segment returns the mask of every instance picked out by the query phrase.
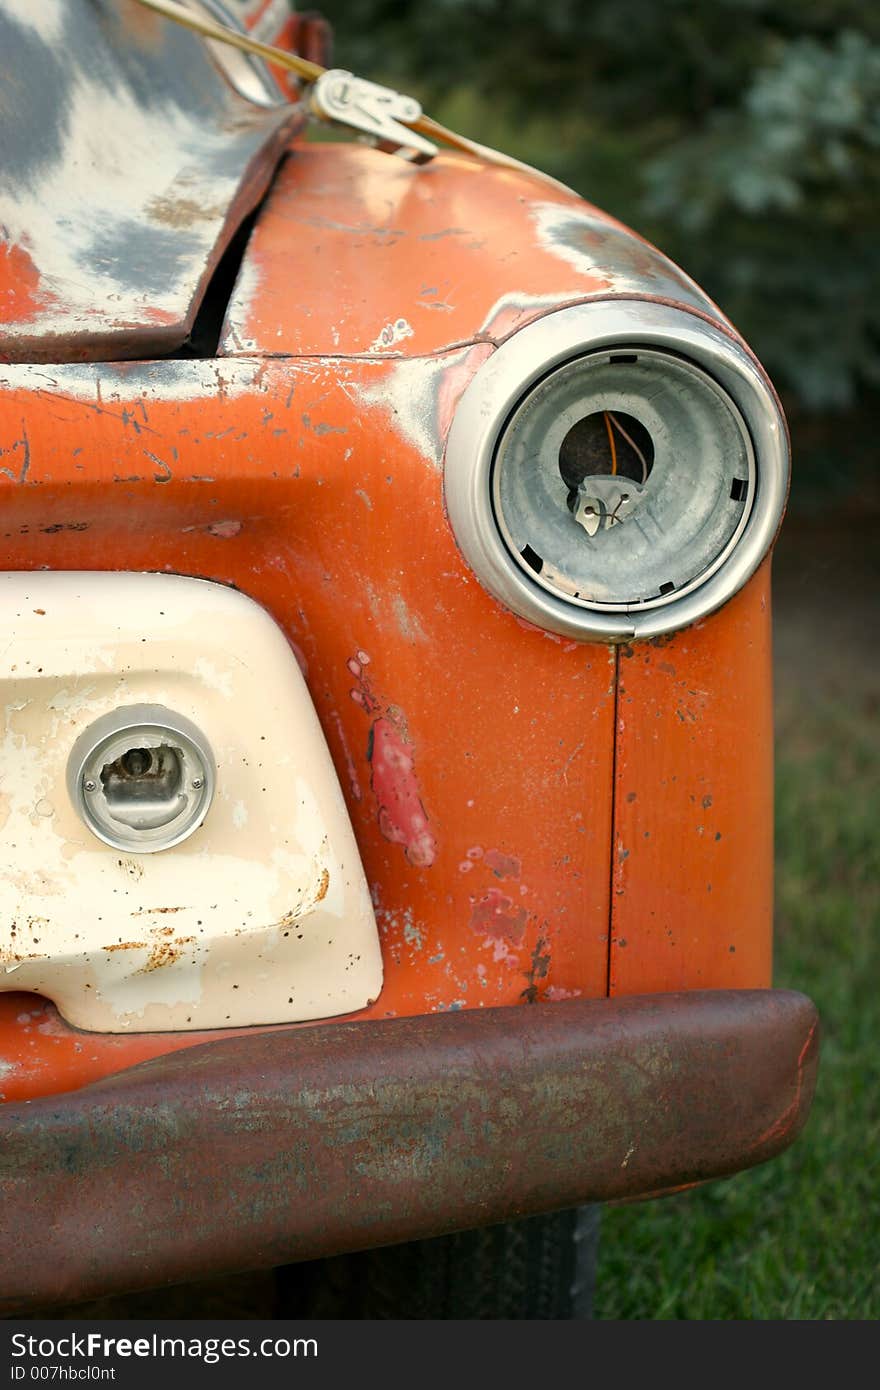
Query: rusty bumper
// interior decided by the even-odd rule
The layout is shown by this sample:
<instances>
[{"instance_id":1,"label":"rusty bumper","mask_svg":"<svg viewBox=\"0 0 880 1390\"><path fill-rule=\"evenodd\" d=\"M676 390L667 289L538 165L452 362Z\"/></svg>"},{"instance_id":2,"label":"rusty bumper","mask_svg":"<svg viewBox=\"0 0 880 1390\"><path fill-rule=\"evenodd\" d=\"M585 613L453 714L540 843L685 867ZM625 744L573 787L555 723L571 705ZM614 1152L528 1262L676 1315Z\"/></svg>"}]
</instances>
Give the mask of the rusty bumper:
<instances>
[{"instance_id":1,"label":"rusty bumper","mask_svg":"<svg viewBox=\"0 0 880 1390\"><path fill-rule=\"evenodd\" d=\"M590 1201L626 1198L732 1173L775 1156L795 1138L809 1112L817 1065L817 1017L809 999L784 991L723 991L538 1005L364 1023L345 1023L226 1039L152 1061L72 1094L0 1108L0 1310L8 1312L412 1239Z\"/></svg>"}]
</instances>

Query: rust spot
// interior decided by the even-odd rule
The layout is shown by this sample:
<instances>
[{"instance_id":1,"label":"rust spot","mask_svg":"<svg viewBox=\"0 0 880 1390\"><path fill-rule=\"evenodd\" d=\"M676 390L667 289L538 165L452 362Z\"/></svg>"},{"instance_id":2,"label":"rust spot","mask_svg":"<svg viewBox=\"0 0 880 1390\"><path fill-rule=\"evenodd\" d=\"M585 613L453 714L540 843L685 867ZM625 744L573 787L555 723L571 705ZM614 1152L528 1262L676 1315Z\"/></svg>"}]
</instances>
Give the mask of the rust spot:
<instances>
[{"instance_id":1,"label":"rust spot","mask_svg":"<svg viewBox=\"0 0 880 1390\"><path fill-rule=\"evenodd\" d=\"M169 310L165 310L158 306L154 305L143 308L144 317L151 323L162 325L174 324L177 320L177 316Z\"/></svg>"},{"instance_id":2,"label":"rust spot","mask_svg":"<svg viewBox=\"0 0 880 1390\"><path fill-rule=\"evenodd\" d=\"M810 1086L815 1085L815 1072L817 1049L818 1020L813 1022L797 1059L797 1070L795 1091L790 1103L779 1117L758 1139L758 1144L763 1144L773 1140L782 1140L802 1117L802 1094L805 1082Z\"/></svg>"},{"instance_id":3,"label":"rust spot","mask_svg":"<svg viewBox=\"0 0 880 1390\"><path fill-rule=\"evenodd\" d=\"M132 942L124 942L108 944L101 948L107 952L114 952L122 950L139 949L149 949L149 943L142 941L136 941Z\"/></svg>"},{"instance_id":4,"label":"rust spot","mask_svg":"<svg viewBox=\"0 0 880 1390\"><path fill-rule=\"evenodd\" d=\"M329 870L325 867L320 871L314 896L310 898L306 893L297 905L286 912L275 922L267 930L284 930L286 934L292 928L301 926L303 917L325 898L329 889L330 879Z\"/></svg>"},{"instance_id":5,"label":"rust spot","mask_svg":"<svg viewBox=\"0 0 880 1390\"><path fill-rule=\"evenodd\" d=\"M551 957L548 939L543 932L538 937L531 956L529 969L525 972L527 985L519 997L526 1003L536 1003L539 998L539 982L545 980L549 973L551 962Z\"/></svg>"},{"instance_id":6,"label":"rust spot","mask_svg":"<svg viewBox=\"0 0 880 1390\"><path fill-rule=\"evenodd\" d=\"M167 940L158 941L152 946L149 958L139 973L150 973L158 969L174 964L182 956L184 947L195 942L196 938L189 935L189 937L177 937L173 941ZM165 928L162 933L172 930Z\"/></svg>"},{"instance_id":7,"label":"rust spot","mask_svg":"<svg viewBox=\"0 0 880 1390\"><path fill-rule=\"evenodd\" d=\"M205 205L196 199L184 197L157 196L150 201L145 210L148 217L152 220L166 226L178 229L186 229L194 222L213 219L226 215L226 207Z\"/></svg>"},{"instance_id":8,"label":"rust spot","mask_svg":"<svg viewBox=\"0 0 880 1390\"><path fill-rule=\"evenodd\" d=\"M176 913L180 911L185 910L184 906L167 906L163 907L146 908L133 911L130 915L137 917L147 915ZM169 932L173 931L173 928L161 928L162 931Z\"/></svg>"}]
</instances>

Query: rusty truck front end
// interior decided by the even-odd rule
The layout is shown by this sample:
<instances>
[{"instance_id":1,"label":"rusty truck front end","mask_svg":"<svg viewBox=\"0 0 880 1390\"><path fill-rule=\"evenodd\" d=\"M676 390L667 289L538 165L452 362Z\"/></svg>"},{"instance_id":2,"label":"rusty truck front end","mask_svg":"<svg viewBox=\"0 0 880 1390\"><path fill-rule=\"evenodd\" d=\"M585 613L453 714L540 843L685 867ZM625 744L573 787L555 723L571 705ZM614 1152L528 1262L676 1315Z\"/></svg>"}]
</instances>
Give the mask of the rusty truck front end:
<instances>
[{"instance_id":1,"label":"rusty truck front end","mask_svg":"<svg viewBox=\"0 0 880 1390\"><path fill-rule=\"evenodd\" d=\"M758 1164L790 1144L808 1115L817 1059L815 1010L803 996L772 989L772 761L770 554L788 488L788 442L778 401L758 362L714 303L662 254L595 207L535 175L450 152L421 167L356 144L304 145L304 111L218 65L205 43L130 1L2 2L0 64L21 98L4 117L0 259L0 487L3 499L0 1001L2 1302L9 1311L403 1241L584 1203L653 1194ZM40 1230L40 1260L24 1258Z\"/></svg>"}]
</instances>

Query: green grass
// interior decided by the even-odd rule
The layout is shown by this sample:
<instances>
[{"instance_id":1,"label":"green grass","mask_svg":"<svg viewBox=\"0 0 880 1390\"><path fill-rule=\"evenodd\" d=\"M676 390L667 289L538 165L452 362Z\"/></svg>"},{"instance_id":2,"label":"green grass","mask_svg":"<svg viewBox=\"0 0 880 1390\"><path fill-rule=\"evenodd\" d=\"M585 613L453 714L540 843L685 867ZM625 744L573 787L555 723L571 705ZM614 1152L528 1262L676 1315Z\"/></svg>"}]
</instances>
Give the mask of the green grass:
<instances>
[{"instance_id":1,"label":"green grass","mask_svg":"<svg viewBox=\"0 0 880 1390\"><path fill-rule=\"evenodd\" d=\"M604 1212L595 1312L599 1318L684 1319L847 1319L880 1317L880 1180L880 837L880 740L871 735L870 710L842 711L831 705L791 713L783 723L777 753L777 895L776 984L802 989L816 1001L822 1015L823 1035L819 1082L812 1115L802 1136L784 1156L759 1168L681 1196Z\"/></svg>"}]
</instances>

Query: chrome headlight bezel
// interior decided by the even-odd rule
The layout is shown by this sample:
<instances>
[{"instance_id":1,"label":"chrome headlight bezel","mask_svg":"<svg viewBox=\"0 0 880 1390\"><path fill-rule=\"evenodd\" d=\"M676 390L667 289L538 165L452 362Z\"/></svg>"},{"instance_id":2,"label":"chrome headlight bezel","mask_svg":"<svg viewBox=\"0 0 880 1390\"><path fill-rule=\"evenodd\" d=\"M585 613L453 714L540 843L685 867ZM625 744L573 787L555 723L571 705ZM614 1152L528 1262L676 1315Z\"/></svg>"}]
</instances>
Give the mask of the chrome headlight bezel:
<instances>
[{"instance_id":1,"label":"chrome headlight bezel","mask_svg":"<svg viewBox=\"0 0 880 1390\"><path fill-rule=\"evenodd\" d=\"M784 419L765 376L741 342L718 325L684 309L644 300L594 301L553 311L510 336L478 370L457 407L446 447L445 496L451 526L465 558L490 592L519 616L543 628L580 640L621 641L650 637L685 627L717 610L747 582L769 550L782 517L789 483L789 452ZM748 437L751 498L735 535L705 572L660 601L613 604L561 596L531 574L512 553L496 513L497 488L494 473L499 447L512 418L539 385L561 366L601 354L605 348L627 353L658 353L692 366L722 392Z\"/></svg>"}]
</instances>

